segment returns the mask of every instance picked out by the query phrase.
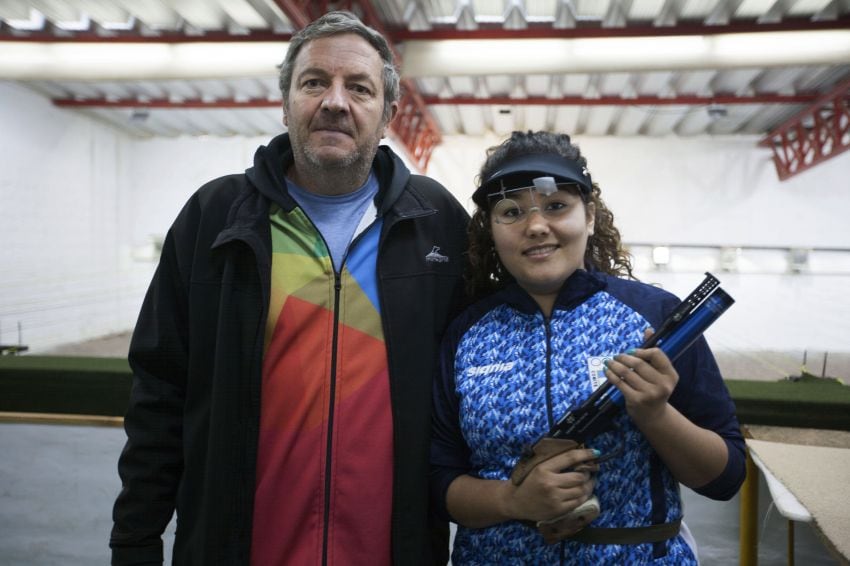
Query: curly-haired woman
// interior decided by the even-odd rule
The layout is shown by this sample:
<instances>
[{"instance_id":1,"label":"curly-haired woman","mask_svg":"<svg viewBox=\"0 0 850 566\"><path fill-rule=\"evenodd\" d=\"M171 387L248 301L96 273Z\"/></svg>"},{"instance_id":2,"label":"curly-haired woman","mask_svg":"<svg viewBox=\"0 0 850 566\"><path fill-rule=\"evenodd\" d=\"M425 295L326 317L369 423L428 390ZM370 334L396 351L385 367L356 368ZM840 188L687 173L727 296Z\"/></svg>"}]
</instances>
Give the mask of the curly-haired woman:
<instances>
[{"instance_id":1,"label":"curly-haired woman","mask_svg":"<svg viewBox=\"0 0 850 566\"><path fill-rule=\"evenodd\" d=\"M612 215L588 171L586 161L567 135L544 132L514 132L504 143L489 149L473 199L477 207L470 225L468 289L478 300L452 324L443 342L440 377L435 381L432 450L432 498L437 509L459 525L452 557L453 564L697 564L696 547L682 520L681 483L708 497L725 501L735 495L745 476L744 446L733 404L706 342L701 338L673 363L662 350L637 348L680 302L672 294L635 280ZM532 468L521 482L511 481L511 474L526 449L540 439L566 412L580 405L606 379L622 393L626 408L614 419L614 429L592 438L586 446L564 451ZM554 541L540 529L581 507L593 495L599 505L588 527L564 531Z\"/></svg>"}]
</instances>

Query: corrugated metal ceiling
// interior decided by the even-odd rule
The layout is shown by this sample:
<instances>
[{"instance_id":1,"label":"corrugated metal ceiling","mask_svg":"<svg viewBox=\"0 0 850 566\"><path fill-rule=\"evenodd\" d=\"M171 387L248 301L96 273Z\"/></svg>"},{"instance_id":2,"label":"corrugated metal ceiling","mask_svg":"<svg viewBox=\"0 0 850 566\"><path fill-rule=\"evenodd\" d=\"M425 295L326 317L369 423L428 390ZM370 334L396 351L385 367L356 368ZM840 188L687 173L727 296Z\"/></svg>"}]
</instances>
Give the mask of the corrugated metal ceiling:
<instances>
[{"instance_id":1,"label":"corrugated metal ceiling","mask_svg":"<svg viewBox=\"0 0 850 566\"><path fill-rule=\"evenodd\" d=\"M504 134L514 129L557 129L580 135L649 136L719 134L764 134L811 104L814 99L850 76L850 61L821 64L792 64L757 68L721 67L665 70L662 56L655 69L533 74L518 72L478 75L415 76L411 78L443 134ZM410 39L437 42L452 38L478 37L509 41L524 37L618 37L685 34L770 30L850 29L850 0L379 0L368 3L402 54ZM286 41L294 27L286 13L292 5L306 13L325 3L272 0L4 0L0 5L0 54L5 43L15 40L56 42L97 41L107 51L111 41ZM47 77L24 81L29 87L77 112L84 112L138 136L219 135L269 135L283 130L274 67L264 76L236 76L214 79L168 80L144 77L134 80L58 80ZM358 2L335 3L362 12Z\"/></svg>"}]
</instances>

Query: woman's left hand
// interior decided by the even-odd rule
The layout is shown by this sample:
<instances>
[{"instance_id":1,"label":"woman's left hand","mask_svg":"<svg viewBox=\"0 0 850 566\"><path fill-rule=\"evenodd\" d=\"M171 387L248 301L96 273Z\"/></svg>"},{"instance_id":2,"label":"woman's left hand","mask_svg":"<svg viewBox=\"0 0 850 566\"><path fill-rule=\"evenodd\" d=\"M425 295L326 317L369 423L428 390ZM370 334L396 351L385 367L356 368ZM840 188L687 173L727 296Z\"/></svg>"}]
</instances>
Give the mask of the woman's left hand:
<instances>
[{"instance_id":1,"label":"woman's left hand","mask_svg":"<svg viewBox=\"0 0 850 566\"><path fill-rule=\"evenodd\" d=\"M616 356L606 364L606 377L623 395L627 412L637 426L678 481L693 489L704 486L719 476L725 469L729 456L726 442L714 431L700 427L692 422L668 402L679 380L679 376L667 355L658 348L632 350Z\"/></svg>"},{"instance_id":2,"label":"woman's left hand","mask_svg":"<svg viewBox=\"0 0 850 566\"><path fill-rule=\"evenodd\" d=\"M606 363L606 377L623 395L628 413L636 423L645 422L658 416L665 411L668 400L678 381L679 377L667 355L658 348L630 350L626 353L618 355Z\"/></svg>"}]
</instances>

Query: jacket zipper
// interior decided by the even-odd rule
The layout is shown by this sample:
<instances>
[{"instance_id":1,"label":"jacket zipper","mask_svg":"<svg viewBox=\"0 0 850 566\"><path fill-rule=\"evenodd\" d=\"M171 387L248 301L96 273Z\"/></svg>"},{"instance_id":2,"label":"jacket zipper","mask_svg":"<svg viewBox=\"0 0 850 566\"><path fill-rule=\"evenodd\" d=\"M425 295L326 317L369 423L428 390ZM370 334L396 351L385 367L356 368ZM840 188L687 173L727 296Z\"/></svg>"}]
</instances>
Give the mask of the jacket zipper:
<instances>
[{"instance_id":1,"label":"jacket zipper","mask_svg":"<svg viewBox=\"0 0 850 566\"><path fill-rule=\"evenodd\" d=\"M551 317L544 317L544 324L546 343L545 378L546 407L547 413L548 428L551 429L555 421L554 417L552 393L551 364ZM559 564L562 566L566 563L566 546L565 541L560 541Z\"/></svg>"},{"instance_id":2,"label":"jacket zipper","mask_svg":"<svg viewBox=\"0 0 850 566\"><path fill-rule=\"evenodd\" d=\"M349 251L346 250L338 272L334 265L329 246L324 236L303 208L302 212L308 220L323 243L325 248L328 252L328 256L334 276L333 323L330 378L327 423L327 430L325 476L323 490L324 500L323 505L321 565L327 566L328 561L329 528L331 507L333 448L336 385L339 330L339 306L341 291L341 274ZM354 245L354 240L349 244L349 248Z\"/></svg>"},{"instance_id":3,"label":"jacket zipper","mask_svg":"<svg viewBox=\"0 0 850 566\"><path fill-rule=\"evenodd\" d=\"M333 438L334 432L335 397L338 347L339 304L341 291L341 275L334 270L334 316L331 359L331 367L328 416L328 432L326 448L326 457L324 491L323 527L322 540L322 565L326 566L328 562L328 551L329 521L331 498Z\"/></svg>"},{"instance_id":4,"label":"jacket zipper","mask_svg":"<svg viewBox=\"0 0 850 566\"><path fill-rule=\"evenodd\" d=\"M551 334L550 319L544 316L544 325L546 344L545 375L545 384L546 402L548 429L554 425L553 408L551 374Z\"/></svg>"},{"instance_id":5,"label":"jacket zipper","mask_svg":"<svg viewBox=\"0 0 850 566\"><path fill-rule=\"evenodd\" d=\"M323 527L322 540L322 566L327 566L328 561L329 518L330 512L331 479L333 443L333 435L338 346L339 308L341 289L341 274L347 259L348 253L362 237L366 233L373 227L374 223L372 223L353 238L349 244L341 262L339 272L334 268L334 320L331 359L330 396L328 414L328 436L326 446L326 457L324 491ZM424 214L411 215L407 217L401 217L383 230L379 240L377 253L380 254L385 232L399 220L432 214L435 212ZM324 237L317 228L317 232L325 244L326 249L330 250ZM385 342L388 352L390 347L387 341L388 333L385 332ZM396 430L395 415L393 410L394 431ZM390 380L390 389L392 398L392 380ZM376 262L376 271L380 268ZM385 324L383 317L381 322Z\"/></svg>"},{"instance_id":6,"label":"jacket zipper","mask_svg":"<svg viewBox=\"0 0 850 566\"><path fill-rule=\"evenodd\" d=\"M341 274L344 268L349 252L360 238L364 234L371 228L371 224L367 228L357 235L349 244L340 263L339 272L334 267L334 290L333 311L334 315L332 340L330 384L328 410L328 433L326 445L326 457L324 491L322 546L322 565L327 566L328 558L329 529L331 506L334 422L335 410L335 395L337 376L337 367L339 328L339 307L341 292ZM319 235L330 253L329 247L323 236L317 229ZM332 265L334 260L329 257Z\"/></svg>"}]
</instances>

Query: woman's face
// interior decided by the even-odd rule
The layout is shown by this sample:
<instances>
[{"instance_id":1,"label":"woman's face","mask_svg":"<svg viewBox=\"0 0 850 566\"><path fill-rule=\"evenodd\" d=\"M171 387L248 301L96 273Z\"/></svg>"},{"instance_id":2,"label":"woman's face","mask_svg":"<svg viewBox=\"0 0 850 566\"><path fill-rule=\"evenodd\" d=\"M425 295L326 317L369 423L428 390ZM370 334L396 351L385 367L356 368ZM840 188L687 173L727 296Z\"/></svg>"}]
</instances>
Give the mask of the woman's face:
<instances>
[{"instance_id":1,"label":"woman's face","mask_svg":"<svg viewBox=\"0 0 850 566\"><path fill-rule=\"evenodd\" d=\"M491 210L491 229L496 251L502 263L521 287L533 297L548 315L562 284L573 272L583 268L588 237L593 234L594 222L593 203L585 204L575 189L560 189L548 197L542 196L531 190L524 190L508 193L513 203L504 200L493 202Z\"/></svg>"}]
</instances>

